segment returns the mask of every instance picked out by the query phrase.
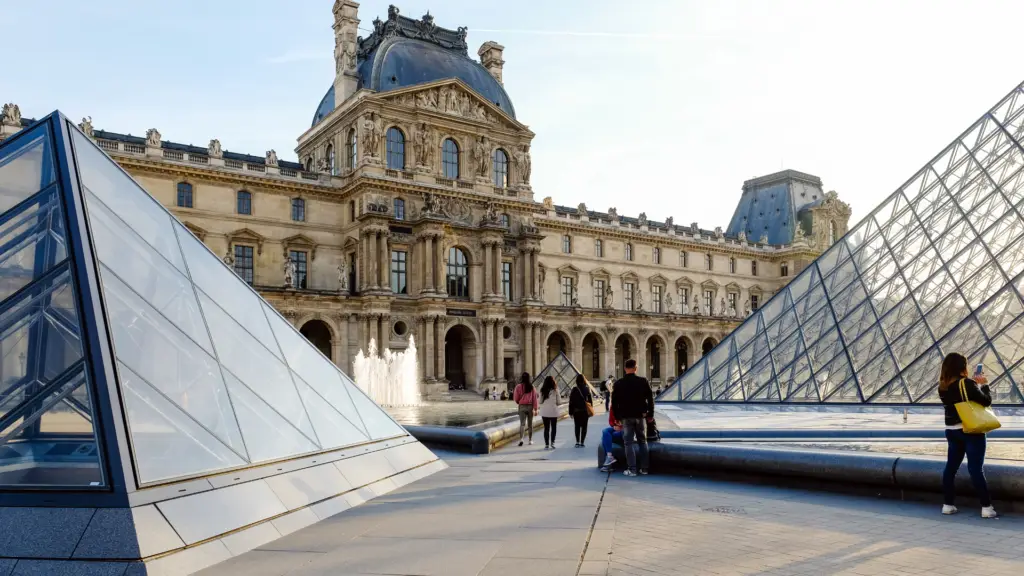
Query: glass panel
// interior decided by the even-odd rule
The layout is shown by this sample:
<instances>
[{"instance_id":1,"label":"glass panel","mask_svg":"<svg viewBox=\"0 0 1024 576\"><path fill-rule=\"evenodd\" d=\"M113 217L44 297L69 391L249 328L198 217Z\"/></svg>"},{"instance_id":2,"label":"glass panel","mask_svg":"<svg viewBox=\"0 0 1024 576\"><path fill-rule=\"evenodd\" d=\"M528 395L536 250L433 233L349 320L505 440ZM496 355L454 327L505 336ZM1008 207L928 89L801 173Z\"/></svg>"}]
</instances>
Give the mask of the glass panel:
<instances>
[{"instance_id":1,"label":"glass panel","mask_svg":"<svg viewBox=\"0 0 1024 576\"><path fill-rule=\"evenodd\" d=\"M906 366L912 363L915 358L934 343L929 333L927 328L923 322L919 322L911 327L901 336L891 343L891 350L893 355L900 366Z\"/></svg>"},{"instance_id":2,"label":"glass panel","mask_svg":"<svg viewBox=\"0 0 1024 576\"><path fill-rule=\"evenodd\" d=\"M171 227L172 217L165 209L87 138L77 131L72 131L80 178L83 185L108 206L116 209L116 213L142 238L179 269L184 270L183 260Z\"/></svg>"},{"instance_id":3,"label":"glass panel","mask_svg":"<svg viewBox=\"0 0 1024 576\"><path fill-rule=\"evenodd\" d=\"M215 302L222 306L224 311L262 344L264 348L279 359L283 359L262 310L260 298L239 279L237 275L209 251L186 229L176 222L175 226L182 249L188 264L188 270L193 282ZM207 316L207 322L213 330L212 322Z\"/></svg>"},{"instance_id":4,"label":"glass panel","mask_svg":"<svg viewBox=\"0 0 1024 576\"><path fill-rule=\"evenodd\" d=\"M1020 315L1024 310L1016 293L1011 287L1007 287L981 309L976 312L976 316L989 336L992 337Z\"/></svg>"},{"instance_id":5,"label":"glass panel","mask_svg":"<svg viewBox=\"0 0 1024 576\"><path fill-rule=\"evenodd\" d=\"M105 267L101 266L105 296L117 358L225 444L244 457L246 452L217 363L212 357L159 314Z\"/></svg>"},{"instance_id":6,"label":"glass panel","mask_svg":"<svg viewBox=\"0 0 1024 576\"><path fill-rule=\"evenodd\" d=\"M294 372L293 377L303 403L306 408L323 449L337 448L362 443L368 440L367 436L339 412L333 408Z\"/></svg>"},{"instance_id":7,"label":"glass panel","mask_svg":"<svg viewBox=\"0 0 1024 576\"><path fill-rule=\"evenodd\" d=\"M94 196L89 193L93 237L98 257L106 267L137 294L208 352L212 354L212 348L206 328L200 313L191 282L176 268L140 239L137 235Z\"/></svg>"},{"instance_id":8,"label":"glass panel","mask_svg":"<svg viewBox=\"0 0 1024 576\"><path fill-rule=\"evenodd\" d=\"M892 379L897 373L897 368L888 352L883 350L865 367L858 371L857 375L862 395L866 399L870 398Z\"/></svg>"},{"instance_id":9,"label":"glass panel","mask_svg":"<svg viewBox=\"0 0 1024 576\"><path fill-rule=\"evenodd\" d=\"M939 339L943 337L970 313L970 310L960 296L954 292L941 303L933 308L926 316L926 320L931 331L934 336Z\"/></svg>"},{"instance_id":10,"label":"glass panel","mask_svg":"<svg viewBox=\"0 0 1024 576\"><path fill-rule=\"evenodd\" d=\"M870 403L895 403L904 404L911 401L906 391L902 378L897 376L872 396L868 397L865 390L865 396Z\"/></svg>"},{"instance_id":11,"label":"glass panel","mask_svg":"<svg viewBox=\"0 0 1024 576\"><path fill-rule=\"evenodd\" d=\"M271 307L264 303L263 307L271 327L284 354L288 365L295 372L325 400L359 430L365 433L362 423L356 411L342 378L342 373L286 321L279 316Z\"/></svg>"},{"instance_id":12,"label":"glass panel","mask_svg":"<svg viewBox=\"0 0 1024 576\"><path fill-rule=\"evenodd\" d=\"M876 323L876 317L870 304L865 302L848 315L848 316L838 324L847 343L855 340Z\"/></svg>"},{"instance_id":13,"label":"glass panel","mask_svg":"<svg viewBox=\"0 0 1024 576\"><path fill-rule=\"evenodd\" d=\"M40 125L30 132L20 136L15 142L5 145L0 155L0 213L4 212L53 183L56 177L47 125Z\"/></svg>"},{"instance_id":14,"label":"glass panel","mask_svg":"<svg viewBox=\"0 0 1024 576\"><path fill-rule=\"evenodd\" d=\"M992 345L1005 365L1008 366L1012 365L1024 358L1024 318L1019 317L1001 333L993 338Z\"/></svg>"},{"instance_id":15,"label":"glass panel","mask_svg":"<svg viewBox=\"0 0 1024 576\"><path fill-rule=\"evenodd\" d=\"M824 402L833 403L861 403L863 399L859 392L855 379L851 377L844 384L833 386L829 395L824 397Z\"/></svg>"},{"instance_id":16,"label":"glass panel","mask_svg":"<svg viewBox=\"0 0 1024 576\"><path fill-rule=\"evenodd\" d=\"M261 462L290 457L317 451L318 446L288 423L281 415L229 372L225 372L224 376L231 396L240 427L253 463ZM290 380L281 386L294 390Z\"/></svg>"},{"instance_id":17,"label":"glass panel","mask_svg":"<svg viewBox=\"0 0 1024 576\"><path fill-rule=\"evenodd\" d=\"M985 339L978 324L972 318L968 318L966 321L954 330L945 338L940 343L940 348L945 355L954 352L969 356L980 347L984 343Z\"/></svg>"},{"instance_id":18,"label":"glass panel","mask_svg":"<svg viewBox=\"0 0 1024 576\"><path fill-rule=\"evenodd\" d=\"M84 363L62 377L49 386L36 388L16 412L3 414L3 428L0 432L0 484L17 488L59 486L97 487L105 484L93 422L93 414L89 382L84 370Z\"/></svg>"},{"instance_id":19,"label":"glass panel","mask_svg":"<svg viewBox=\"0 0 1024 576\"><path fill-rule=\"evenodd\" d=\"M835 296L832 300L832 305L835 317L841 320L853 309L864 301L867 295L859 281L857 281L848 286L843 292Z\"/></svg>"},{"instance_id":20,"label":"glass panel","mask_svg":"<svg viewBox=\"0 0 1024 576\"><path fill-rule=\"evenodd\" d=\"M137 472L142 483L149 483L176 478L209 473L247 464L240 456L219 441L200 425L186 415L126 366L119 362L118 371L128 423Z\"/></svg>"},{"instance_id":21,"label":"glass panel","mask_svg":"<svg viewBox=\"0 0 1024 576\"><path fill-rule=\"evenodd\" d=\"M382 409L375 404L353 385L349 390L356 408L364 423L371 438L377 440L389 438L406 434L404 430Z\"/></svg>"},{"instance_id":22,"label":"glass panel","mask_svg":"<svg viewBox=\"0 0 1024 576\"><path fill-rule=\"evenodd\" d=\"M918 402L937 386L943 356L934 348L918 357L912 365L903 372L902 376L913 402Z\"/></svg>"},{"instance_id":23,"label":"glass panel","mask_svg":"<svg viewBox=\"0 0 1024 576\"><path fill-rule=\"evenodd\" d=\"M818 384L819 392L823 399L827 399L832 394L850 378L852 372L845 354L841 354L832 362L827 366L821 369L815 369L815 378Z\"/></svg>"},{"instance_id":24,"label":"glass panel","mask_svg":"<svg viewBox=\"0 0 1024 576\"><path fill-rule=\"evenodd\" d=\"M786 402L820 402L818 392L811 373L809 360L804 356L800 356L794 363L791 371L784 372L780 383L782 387L787 387L783 394Z\"/></svg>"},{"instance_id":25,"label":"glass panel","mask_svg":"<svg viewBox=\"0 0 1024 576\"><path fill-rule=\"evenodd\" d=\"M882 332L878 326L873 326L862 336L849 347L849 353L854 366L858 370L887 349L887 344Z\"/></svg>"},{"instance_id":26,"label":"glass panel","mask_svg":"<svg viewBox=\"0 0 1024 576\"><path fill-rule=\"evenodd\" d=\"M1006 284L1006 279L1000 271L998 266L992 262L971 276L968 280L961 285L961 289L965 298L972 308L976 308L991 297L997 291Z\"/></svg>"},{"instance_id":27,"label":"glass panel","mask_svg":"<svg viewBox=\"0 0 1024 576\"><path fill-rule=\"evenodd\" d=\"M60 199L55 186L22 206L18 211L5 214L0 219L0 279L0 302L40 276L67 257L66 239Z\"/></svg>"},{"instance_id":28,"label":"glass panel","mask_svg":"<svg viewBox=\"0 0 1024 576\"><path fill-rule=\"evenodd\" d=\"M199 292L199 299L212 335L215 349L221 365L231 372L261 398L271 405L289 422L304 433L314 443L316 437L311 424L292 381L287 367L272 356L247 332L233 320L203 292ZM257 312L263 318L262 309L257 308ZM239 415L239 425L244 429ZM247 447L252 448L250 442L246 442Z\"/></svg>"}]
</instances>

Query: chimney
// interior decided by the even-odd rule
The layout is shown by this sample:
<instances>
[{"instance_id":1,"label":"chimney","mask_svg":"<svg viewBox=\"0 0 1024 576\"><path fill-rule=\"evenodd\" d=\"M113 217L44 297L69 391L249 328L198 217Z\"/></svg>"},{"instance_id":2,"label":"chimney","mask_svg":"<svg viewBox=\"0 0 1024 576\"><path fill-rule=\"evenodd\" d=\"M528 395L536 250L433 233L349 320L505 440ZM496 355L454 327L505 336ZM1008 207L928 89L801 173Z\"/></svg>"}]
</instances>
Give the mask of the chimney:
<instances>
[{"instance_id":1,"label":"chimney","mask_svg":"<svg viewBox=\"0 0 1024 576\"><path fill-rule=\"evenodd\" d=\"M335 40L335 48L334 55L336 66L336 76L334 84L335 96L335 108L340 107L343 102L356 92L358 86L357 63L358 10L359 4L351 0L336 0L333 7Z\"/></svg>"},{"instance_id":2,"label":"chimney","mask_svg":"<svg viewBox=\"0 0 1024 576\"><path fill-rule=\"evenodd\" d=\"M478 53L481 63L498 82L503 84L502 76L502 72L504 61L502 58L504 47L493 41L487 41L479 48Z\"/></svg>"}]
</instances>

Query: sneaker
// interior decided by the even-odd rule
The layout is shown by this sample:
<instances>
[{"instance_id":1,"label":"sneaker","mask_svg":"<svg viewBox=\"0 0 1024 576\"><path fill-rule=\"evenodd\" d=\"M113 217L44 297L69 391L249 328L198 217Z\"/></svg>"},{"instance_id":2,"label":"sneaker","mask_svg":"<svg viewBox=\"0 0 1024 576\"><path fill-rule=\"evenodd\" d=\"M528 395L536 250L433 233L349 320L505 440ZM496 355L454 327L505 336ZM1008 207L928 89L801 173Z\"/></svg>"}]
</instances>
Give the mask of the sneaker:
<instances>
[{"instance_id":1,"label":"sneaker","mask_svg":"<svg viewBox=\"0 0 1024 576\"><path fill-rule=\"evenodd\" d=\"M611 470L610 466L606 465L599 468L599 470L600 472L605 473L612 471Z\"/></svg>"},{"instance_id":2,"label":"sneaker","mask_svg":"<svg viewBox=\"0 0 1024 576\"><path fill-rule=\"evenodd\" d=\"M639 471L639 475L644 476L648 475L649 474L648 470L644 469L640 469Z\"/></svg>"},{"instance_id":3,"label":"sneaker","mask_svg":"<svg viewBox=\"0 0 1024 576\"><path fill-rule=\"evenodd\" d=\"M545 450L549 450L550 448L551 447L547 444L545 444L544 449Z\"/></svg>"},{"instance_id":4,"label":"sneaker","mask_svg":"<svg viewBox=\"0 0 1024 576\"><path fill-rule=\"evenodd\" d=\"M942 515L950 515L957 514L958 510L956 506L950 505L943 505L942 510Z\"/></svg>"},{"instance_id":5,"label":"sneaker","mask_svg":"<svg viewBox=\"0 0 1024 576\"><path fill-rule=\"evenodd\" d=\"M631 470L628 469L624 471L623 475L627 477L636 477L637 473Z\"/></svg>"},{"instance_id":6,"label":"sneaker","mask_svg":"<svg viewBox=\"0 0 1024 576\"><path fill-rule=\"evenodd\" d=\"M611 466L617 462L617 460L613 455L609 453L606 457L604 464L604 467L609 467Z\"/></svg>"},{"instance_id":7,"label":"sneaker","mask_svg":"<svg viewBox=\"0 0 1024 576\"><path fill-rule=\"evenodd\" d=\"M997 518L998 514L992 506L990 506L981 508L981 514L982 518L990 519L993 518Z\"/></svg>"},{"instance_id":8,"label":"sneaker","mask_svg":"<svg viewBox=\"0 0 1024 576\"><path fill-rule=\"evenodd\" d=\"M525 444L524 443L521 439L518 444L519 447L521 447Z\"/></svg>"},{"instance_id":9,"label":"sneaker","mask_svg":"<svg viewBox=\"0 0 1024 576\"><path fill-rule=\"evenodd\" d=\"M529 441L529 445L534 445L534 442L531 438Z\"/></svg>"},{"instance_id":10,"label":"sneaker","mask_svg":"<svg viewBox=\"0 0 1024 576\"><path fill-rule=\"evenodd\" d=\"M580 448L584 448L585 446L585 444L581 442L579 445Z\"/></svg>"}]
</instances>

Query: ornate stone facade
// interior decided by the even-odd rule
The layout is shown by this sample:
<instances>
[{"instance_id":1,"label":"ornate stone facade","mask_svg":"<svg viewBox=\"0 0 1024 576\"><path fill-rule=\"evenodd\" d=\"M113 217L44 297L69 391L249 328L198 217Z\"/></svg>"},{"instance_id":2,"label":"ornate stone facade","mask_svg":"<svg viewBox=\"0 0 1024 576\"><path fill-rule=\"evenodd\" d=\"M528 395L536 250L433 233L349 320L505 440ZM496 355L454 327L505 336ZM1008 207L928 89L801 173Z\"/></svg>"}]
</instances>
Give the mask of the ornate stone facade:
<instances>
[{"instance_id":1,"label":"ornate stone facade","mask_svg":"<svg viewBox=\"0 0 1024 576\"><path fill-rule=\"evenodd\" d=\"M191 230L347 372L353 356L373 339L395 349L405 347L410 336L416 337L425 392L442 396L450 385L499 386L522 371L537 372L561 350L590 378L619 374L624 358L636 357L643 372L664 387L824 249L830 221L845 232L850 209L832 194L810 212L791 244L769 245L746 235L674 224L673 218L622 217L615 208L599 212L536 201L530 184L532 132L508 109L458 77L384 90L358 89L354 80L381 44L413 37L458 55L466 54L465 29L444 30L427 17L410 21L393 8L386 22L375 20L373 36L356 39L357 4L340 0L334 6L336 45L335 103L299 139L297 163L280 160L273 149L260 157L227 152L216 138L206 147L189 147L166 141L155 128L141 138L92 129L91 119L82 123L100 145ZM500 86L503 47L488 41L479 51L484 64L463 57ZM22 120L16 105L4 106L4 127Z\"/></svg>"}]
</instances>

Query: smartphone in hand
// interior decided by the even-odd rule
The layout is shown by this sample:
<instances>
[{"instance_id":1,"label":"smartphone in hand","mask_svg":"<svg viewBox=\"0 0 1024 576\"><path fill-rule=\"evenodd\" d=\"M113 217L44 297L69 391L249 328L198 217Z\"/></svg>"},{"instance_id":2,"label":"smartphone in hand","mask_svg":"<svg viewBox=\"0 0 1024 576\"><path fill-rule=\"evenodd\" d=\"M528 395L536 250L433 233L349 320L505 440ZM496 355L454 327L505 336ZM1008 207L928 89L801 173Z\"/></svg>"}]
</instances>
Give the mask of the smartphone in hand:
<instances>
[{"instance_id":1,"label":"smartphone in hand","mask_svg":"<svg viewBox=\"0 0 1024 576\"><path fill-rule=\"evenodd\" d=\"M974 374L975 376L979 376L983 374L984 370L984 367L982 363L978 363L976 366Z\"/></svg>"}]
</instances>

